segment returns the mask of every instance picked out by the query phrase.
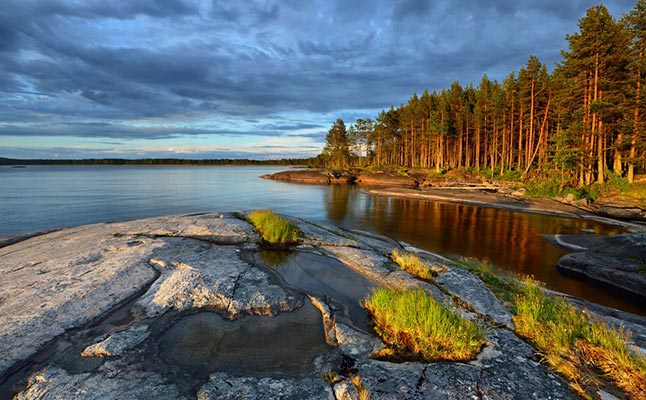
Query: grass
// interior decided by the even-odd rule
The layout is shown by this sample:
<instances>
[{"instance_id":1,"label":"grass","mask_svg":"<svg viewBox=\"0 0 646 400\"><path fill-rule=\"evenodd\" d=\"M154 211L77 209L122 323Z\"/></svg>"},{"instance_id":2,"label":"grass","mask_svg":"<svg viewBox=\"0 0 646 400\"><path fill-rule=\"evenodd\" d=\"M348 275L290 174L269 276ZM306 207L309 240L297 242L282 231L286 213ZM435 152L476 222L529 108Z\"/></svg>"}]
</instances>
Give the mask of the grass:
<instances>
[{"instance_id":1,"label":"grass","mask_svg":"<svg viewBox=\"0 0 646 400\"><path fill-rule=\"evenodd\" d=\"M268 209L263 210L253 210L248 215L249 219L261 236L264 241L272 245L281 245L297 243L301 233L297 226L286 219L277 215Z\"/></svg>"},{"instance_id":2,"label":"grass","mask_svg":"<svg viewBox=\"0 0 646 400\"><path fill-rule=\"evenodd\" d=\"M479 276L487 285L512 311L517 333L532 343L550 367L565 377L576 392L585 397L596 397L596 388L607 386L610 381L632 398L638 399L646 398L646 359L631 352L628 348L629 333L623 330L610 328L604 323L593 319L573 306L563 298L545 293L538 282L530 278L519 279L509 274L501 273L488 263L484 263L471 259L465 259L458 264Z\"/></svg>"},{"instance_id":3,"label":"grass","mask_svg":"<svg viewBox=\"0 0 646 400\"><path fill-rule=\"evenodd\" d=\"M646 398L646 360L632 353L627 347L629 334L625 330L612 329L602 322L592 320L575 308L563 298L545 294L538 284L529 278L523 282L522 291L517 297L514 306L514 321L518 334L528 339L536 345L546 362L570 381L573 388L582 395L591 395L598 386L602 385L604 379L608 379L624 391L630 398L641 399Z\"/></svg>"},{"instance_id":4,"label":"grass","mask_svg":"<svg viewBox=\"0 0 646 400\"><path fill-rule=\"evenodd\" d=\"M420 259L415 253L400 252L393 250L391 256L394 262L398 264L400 268L424 280L430 281L442 270L440 269L430 267L422 261Z\"/></svg>"},{"instance_id":5,"label":"grass","mask_svg":"<svg viewBox=\"0 0 646 400\"><path fill-rule=\"evenodd\" d=\"M445 360L460 361L466 361L474 358L485 344L483 328L474 322L466 320L450 311L421 289L408 290L402 289L387 289L383 288L375 291L364 302L364 306L372 316L376 331L387 345L396 353L427 361Z\"/></svg>"},{"instance_id":6,"label":"grass","mask_svg":"<svg viewBox=\"0 0 646 400\"><path fill-rule=\"evenodd\" d=\"M371 400L370 392L369 391L364 384L361 378L357 375L350 376L350 380L357 392L358 398L360 400Z\"/></svg>"},{"instance_id":7,"label":"grass","mask_svg":"<svg viewBox=\"0 0 646 400\"><path fill-rule=\"evenodd\" d=\"M629 186L629 188L625 194L636 199L642 200L646 200L646 182L635 182Z\"/></svg>"}]
</instances>

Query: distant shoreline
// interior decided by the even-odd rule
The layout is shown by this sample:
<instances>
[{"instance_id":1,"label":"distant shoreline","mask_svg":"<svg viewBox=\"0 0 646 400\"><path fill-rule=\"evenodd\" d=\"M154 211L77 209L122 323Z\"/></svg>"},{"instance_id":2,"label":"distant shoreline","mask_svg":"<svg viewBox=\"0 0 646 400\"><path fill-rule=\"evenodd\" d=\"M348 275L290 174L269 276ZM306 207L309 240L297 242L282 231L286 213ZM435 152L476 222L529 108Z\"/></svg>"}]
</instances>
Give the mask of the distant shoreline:
<instances>
[{"instance_id":1,"label":"distant shoreline","mask_svg":"<svg viewBox=\"0 0 646 400\"><path fill-rule=\"evenodd\" d=\"M271 160L233 159L195 159L154 158L136 159L120 159L116 158L102 159L16 159L0 157L0 166L19 166L42 165L85 165L108 166L225 166L229 165L236 166L242 166L246 165L251 166L306 166L311 159L290 158Z\"/></svg>"}]
</instances>

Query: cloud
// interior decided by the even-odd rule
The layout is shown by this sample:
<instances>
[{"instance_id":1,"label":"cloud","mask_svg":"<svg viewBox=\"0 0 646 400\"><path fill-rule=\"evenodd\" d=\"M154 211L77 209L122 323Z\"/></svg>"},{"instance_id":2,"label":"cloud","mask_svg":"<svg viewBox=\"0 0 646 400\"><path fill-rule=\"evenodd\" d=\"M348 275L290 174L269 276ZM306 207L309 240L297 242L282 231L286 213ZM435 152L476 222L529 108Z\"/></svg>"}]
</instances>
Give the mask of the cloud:
<instances>
[{"instance_id":1,"label":"cloud","mask_svg":"<svg viewBox=\"0 0 646 400\"><path fill-rule=\"evenodd\" d=\"M0 12L0 122L0 135L32 135L131 139L229 135L286 137L295 131L323 130L337 118L374 117L380 109L405 102L415 92L445 88L455 81L478 83L483 73L500 80L527 62L528 55L535 54L550 67L567 44L564 36L577 30L577 22L590 4L582 1L501 0L496 2L435 0L367 1L316 1L305 7L298 1L251 0L244 3L215 0L4 0ZM631 9L633 2L623 1L611 4L616 16ZM99 121L108 125L91 125Z\"/></svg>"}]
</instances>

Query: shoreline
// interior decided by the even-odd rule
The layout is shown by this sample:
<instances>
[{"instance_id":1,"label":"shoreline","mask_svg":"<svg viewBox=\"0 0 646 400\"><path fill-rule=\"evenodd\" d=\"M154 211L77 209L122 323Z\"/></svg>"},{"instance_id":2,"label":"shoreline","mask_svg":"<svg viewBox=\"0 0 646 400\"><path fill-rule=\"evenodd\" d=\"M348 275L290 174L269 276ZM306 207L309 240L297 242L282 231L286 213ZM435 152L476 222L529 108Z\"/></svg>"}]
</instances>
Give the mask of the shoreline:
<instances>
[{"instance_id":1,"label":"shoreline","mask_svg":"<svg viewBox=\"0 0 646 400\"><path fill-rule=\"evenodd\" d=\"M459 180L435 182L429 182L421 174L412 173L406 176L391 172L383 171L352 173L345 171L333 174L321 169L295 169L260 176L262 178L304 184L343 184L356 185L368 194L401 198L472 205L476 206L497 208L520 212L575 218L581 218L624 227L632 231L646 231L646 217L642 219L621 218L613 215L622 215L624 209L634 210L634 206L626 206L617 201L617 205L607 198L598 200L601 205L589 204L574 200L531 197L523 197L523 192L513 190L507 182L494 183ZM646 210L641 210L641 214L646 216Z\"/></svg>"}]
</instances>

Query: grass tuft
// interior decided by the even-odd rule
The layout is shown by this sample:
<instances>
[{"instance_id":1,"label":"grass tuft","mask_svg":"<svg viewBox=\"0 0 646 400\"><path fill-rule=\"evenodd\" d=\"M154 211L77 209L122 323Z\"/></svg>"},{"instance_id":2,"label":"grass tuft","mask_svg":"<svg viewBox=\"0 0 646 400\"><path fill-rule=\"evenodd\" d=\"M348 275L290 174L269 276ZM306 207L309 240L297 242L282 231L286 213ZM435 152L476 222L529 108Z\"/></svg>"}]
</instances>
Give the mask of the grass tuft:
<instances>
[{"instance_id":1,"label":"grass tuft","mask_svg":"<svg viewBox=\"0 0 646 400\"><path fill-rule=\"evenodd\" d=\"M486 343L482 327L474 322L466 320L447 309L421 289L410 290L400 289L387 289L383 288L377 290L368 298L364 302L364 306L372 316L377 334L396 352L403 354L409 354L414 357L426 361L444 360L465 361L473 359Z\"/></svg>"},{"instance_id":2,"label":"grass tuft","mask_svg":"<svg viewBox=\"0 0 646 400\"><path fill-rule=\"evenodd\" d=\"M596 397L597 388L606 386L611 382L626 393L629 398L641 399L646 397L646 359L628 350L629 333L624 330L611 328L604 323L593 319L572 305L563 298L545 293L538 282L530 278L518 278L497 269L489 263L471 259L463 259L457 264L480 277L494 293L510 307L518 334L531 342L542 356L544 361L568 380L574 391L587 398Z\"/></svg>"},{"instance_id":3,"label":"grass tuft","mask_svg":"<svg viewBox=\"0 0 646 400\"><path fill-rule=\"evenodd\" d=\"M297 226L286 219L277 215L267 208L266 210L254 210L249 213L249 219L261 236L263 240L272 245L280 245L296 243L300 235L300 231Z\"/></svg>"},{"instance_id":4,"label":"grass tuft","mask_svg":"<svg viewBox=\"0 0 646 400\"><path fill-rule=\"evenodd\" d=\"M603 379L609 379L632 398L646 398L646 360L628 350L627 345L629 335L625 330L609 328L604 322L592 320L569 303L565 299L544 293L536 282L530 279L524 279L522 291L516 298L514 305L514 321L518 333L535 344L546 362L570 381L572 387L582 395L594 393L596 387L600 385Z\"/></svg>"},{"instance_id":5,"label":"grass tuft","mask_svg":"<svg viewBox=\"0 0 646 400\"><path fill-rule=\"evenodd\" d=\"M435 269L430 267L422 261L420 259L415 253L400 252L393 250L391 255L394 262L398 264L400 268L424 280L431 281L442 269Z\"/></svg>"},{"instance_id":6,"label":"grass tuft","mask_svg":"<svg viewBox=\"0 0 646 400\"><path fill-rule=\"evenodd\" d=\"M369 391L364 384L361 378L357 375L350 376L350 380L357 392L358 398L360 400L371 400L370 392Z\"/></svg>"}]
</instances>

